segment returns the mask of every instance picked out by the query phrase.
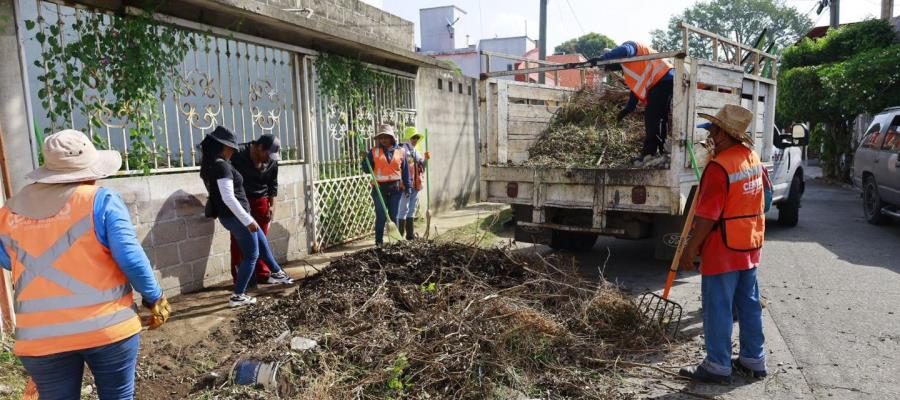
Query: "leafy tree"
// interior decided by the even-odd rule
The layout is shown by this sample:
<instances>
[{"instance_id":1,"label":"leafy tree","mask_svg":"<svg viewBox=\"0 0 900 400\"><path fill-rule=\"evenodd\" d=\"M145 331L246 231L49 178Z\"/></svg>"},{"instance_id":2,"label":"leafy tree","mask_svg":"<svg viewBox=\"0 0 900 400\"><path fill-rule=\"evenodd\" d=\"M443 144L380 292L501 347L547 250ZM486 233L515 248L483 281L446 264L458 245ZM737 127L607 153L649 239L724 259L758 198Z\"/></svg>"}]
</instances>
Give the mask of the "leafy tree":
<instances>
[{"instance_id":1,"label":"leafy tree","mask_svg":"<svg viewBox=\"0 0 900 400\"><path fill-rule=\"evenodd\" d=\"M794 43L812 27L813 23L810 19L786 4L784 0L713 0L709 2L700 2L686 9L680 14L672 16L666 30L658 29L651 32L652 46L659 51L680 49L682 45L682 30L676 26L682 21L693 26L709 31L742 43L751 45L764 28L770 28L770 40L774 40L776 48L784 48ZM707 58L712 54L711 43L692 36L689 45L691 55ZM730 56L731 49L726 48L724 55Z\"/></svg>"},{"instance_id":2,"label":"leafy tree","mask_svg":"<svg viewBox=\"0 0 900 400\"><path fill-rule=\"evenodd\" d=\"M853 153L852 134L853 122L858 115L864 113L876 113L889 106L900 104L900 70L897 66L897 61L900 57L900 44L894 43L889 24L882 20L870 20L831 31L826 37L815 40L807 40L785 51L783 64L794 68L784 68L778 78L778 110L784 117L794 121L808 121L812 127L824 123L821 137L823 173L830 178L845 180L848 176L848 163L840 162Z\"/></svg>"},{"instance_id":3,"label":"leafy tree","mask_svg":"<svg viewBox=\"0 0 900 400\"><path fill-rule=\"evenodd\" d=\"M599 56L604 48L613 48L617 46L616 42L610 38L602 34L591 32L580 37L568 40L555 47L554 51L558 53L566 53L568 54L579 53L583 55L588 59Z\"/></svg>"}]
</instances>

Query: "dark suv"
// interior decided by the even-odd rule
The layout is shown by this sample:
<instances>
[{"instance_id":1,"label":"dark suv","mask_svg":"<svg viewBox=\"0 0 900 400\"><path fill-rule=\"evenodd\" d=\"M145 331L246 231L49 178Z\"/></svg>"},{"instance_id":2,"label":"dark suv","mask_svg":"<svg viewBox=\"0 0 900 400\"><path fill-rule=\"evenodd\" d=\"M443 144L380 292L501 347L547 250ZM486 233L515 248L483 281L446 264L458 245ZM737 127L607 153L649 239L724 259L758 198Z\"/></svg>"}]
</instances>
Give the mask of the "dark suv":
<instances>
[{"instance_id":1,"label":"dark suv","mask_svg":"<svg viewBox=\"0 0 900 400\"><path fill-rule=\"evenodd\" d=\"M868 222L874 224L883 223L891 217L900 219L900 158L900 107L892 107L883 111L876 116L868 129L855 153L851 174L854 185L862 190L863 203L865 216Z\"/></svg>"}]
</instances>

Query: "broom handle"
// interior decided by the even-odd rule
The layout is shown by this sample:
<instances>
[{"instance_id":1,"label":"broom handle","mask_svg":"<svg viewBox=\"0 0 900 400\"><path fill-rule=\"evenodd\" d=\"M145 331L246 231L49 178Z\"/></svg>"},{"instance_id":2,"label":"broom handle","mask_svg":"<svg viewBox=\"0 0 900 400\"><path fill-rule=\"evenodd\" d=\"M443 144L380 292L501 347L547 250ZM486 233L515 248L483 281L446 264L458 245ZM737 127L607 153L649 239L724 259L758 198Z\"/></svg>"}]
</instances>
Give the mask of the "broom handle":
<instances>
[{"instance_id":1,"label":"broom handle","mask_svg":"<svg viewBox=\"0 0 900 400\"><path fill-rule=\"evenodd\" d=\"M430 175L428 165L427 167L428 160L425 160L426 190L426 202L427 208L426 212L430 214ZM428 129L426 128L424 129L425 137L425 150L427 154L429 151L429 138Z\"/></svg>"},{"instance_id":2,"label":"broom handle","mask_svg":"<svg viewBox=\"0 0 900 400\"><path fill-rule=\"evenodd\" d=\"M692 144L690 138L686 138L685 142L690 156L691 164L698 181L698 186L690 205L688 214L680 236L676 252L671 264L662 296L662 298L667 300L679 267L679 261L684 251L693 222L696 206L698 202L700 189L699 182L701 175L694 154Z\"/></svg>"}]
</instances>

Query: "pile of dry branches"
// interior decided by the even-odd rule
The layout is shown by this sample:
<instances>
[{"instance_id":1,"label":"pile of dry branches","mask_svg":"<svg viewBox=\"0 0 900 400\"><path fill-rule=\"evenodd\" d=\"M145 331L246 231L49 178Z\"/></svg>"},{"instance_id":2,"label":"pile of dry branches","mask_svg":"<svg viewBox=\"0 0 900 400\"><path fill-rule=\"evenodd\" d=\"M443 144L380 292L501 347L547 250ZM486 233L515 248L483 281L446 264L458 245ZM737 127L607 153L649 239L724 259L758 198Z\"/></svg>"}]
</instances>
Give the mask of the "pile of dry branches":
<instances>
[{"instance_id":1,"label":"pile of dry branches","mask_svg":"<svg viewBox=\"0 0 900 400\"><path fill-rule=\"evenodd\" d=\"M504 249L482 249L460 243L406 242L345 255L318 274L301 282L298 290L286 298L252 308L241 314L235 326L241 344L257 350L254 356L283 362L289 398L311 399L350 398L374 399L397 398L461 399L514 398L521 395L545 398L621 398L608 361L638 350L652 349L666 341L654 327L647 325L631 300L609 283L588 282L578 277L571 262L534 255L517 255ZM318 341L317 350L287 352L278 338L301 336Z\"/></svg>"},{"instance_id":2,"label":"pile of dry branches","mask_svg":"<svg viewBox=\"0 0 900 400\"><path fill-rule=\"evenodd\" d=\"M624 166L639 155L644 137L644 124L642 107L619 122L615 119L628 100L629 92L623 85L603 85L598 88L585 88L577 92L557 110L547 129L542 135L529 149L529 158L523 165L575 168L587 168L602 167L611 168Z\"/></svg>"}]
</instances>

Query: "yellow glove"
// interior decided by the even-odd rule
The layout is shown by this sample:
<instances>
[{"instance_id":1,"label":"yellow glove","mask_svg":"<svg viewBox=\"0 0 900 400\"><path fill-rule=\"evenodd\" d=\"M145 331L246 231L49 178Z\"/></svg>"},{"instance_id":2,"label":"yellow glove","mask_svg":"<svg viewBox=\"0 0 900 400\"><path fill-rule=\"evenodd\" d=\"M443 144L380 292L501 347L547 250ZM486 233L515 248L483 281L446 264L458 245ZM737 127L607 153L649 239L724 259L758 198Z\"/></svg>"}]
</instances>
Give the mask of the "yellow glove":
<instances>
[{"instance_id":1,"label":"yellow glove","mask_svg":"<svg viewBox=\"0 0 900 400\"><path fill-rule=\"evenodd\" d=\"M151 315L147 322L148 327L152 330L160 327L169 319L171 312L171 308L168 301L165 296L163 296L152 305L143 304L151 311Z\"/></svg>"}]
</instances>

